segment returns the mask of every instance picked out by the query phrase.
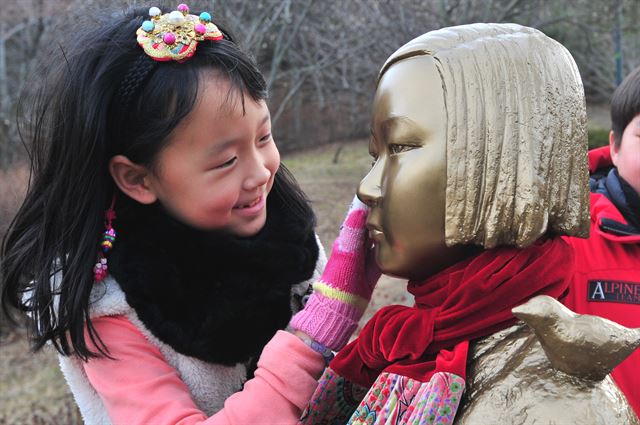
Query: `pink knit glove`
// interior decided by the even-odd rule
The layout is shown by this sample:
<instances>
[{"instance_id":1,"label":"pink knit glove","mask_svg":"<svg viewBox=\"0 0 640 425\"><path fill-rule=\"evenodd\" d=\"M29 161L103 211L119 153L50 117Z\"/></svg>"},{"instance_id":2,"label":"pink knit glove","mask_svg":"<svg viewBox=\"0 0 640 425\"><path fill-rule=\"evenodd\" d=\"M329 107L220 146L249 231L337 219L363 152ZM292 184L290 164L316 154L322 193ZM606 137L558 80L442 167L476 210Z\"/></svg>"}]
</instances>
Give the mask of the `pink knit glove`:
<instances>
[{"instance_id":1,"label":"pink knit glove","mask_svg":"<svg viewBox=\"0 0 640 425\"><path fill-rule=\"evenodd\" d=\"M290 326L295 329L304 332L316 341L336 351L344 347L357 326L358 322L367 306L381 273L375 262L365 226L368 212L367 206L355 197L343 223L338 237L334 242L330 258L319 281L315 282L313 286L314 290L304 309L293 317Z\"/></svg>"}]
</instances>

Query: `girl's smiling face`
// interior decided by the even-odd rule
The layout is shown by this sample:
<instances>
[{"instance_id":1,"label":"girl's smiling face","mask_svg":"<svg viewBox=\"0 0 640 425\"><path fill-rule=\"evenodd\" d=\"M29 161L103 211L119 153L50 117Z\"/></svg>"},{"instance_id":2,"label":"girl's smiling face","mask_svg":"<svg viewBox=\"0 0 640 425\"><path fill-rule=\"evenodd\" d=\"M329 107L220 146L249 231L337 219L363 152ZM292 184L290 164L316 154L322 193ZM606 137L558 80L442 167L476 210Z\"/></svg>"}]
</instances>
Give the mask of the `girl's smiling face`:
<instances>
[{"instance_id":1,"label":"girl's smiling face","mask_svg":"<svg viewBox=\"0 0 640 425\"><path fill-rule=\"evenodd\" d=\"M154 170L144 176L144 184L153 195L152 200L158 200L173 215L185 223L204 230L222 230L241 237L252 236L261 230L266 220L266 199L272 187L275 174L279 167L280 157L271 133L270 113L264 100L257 102L236 92L227 79L219 76L208 78L210 74L204 74L199 95L192 111L174 131L166 147L160 151L154 163Z\"/></svg>"}]
</instances>

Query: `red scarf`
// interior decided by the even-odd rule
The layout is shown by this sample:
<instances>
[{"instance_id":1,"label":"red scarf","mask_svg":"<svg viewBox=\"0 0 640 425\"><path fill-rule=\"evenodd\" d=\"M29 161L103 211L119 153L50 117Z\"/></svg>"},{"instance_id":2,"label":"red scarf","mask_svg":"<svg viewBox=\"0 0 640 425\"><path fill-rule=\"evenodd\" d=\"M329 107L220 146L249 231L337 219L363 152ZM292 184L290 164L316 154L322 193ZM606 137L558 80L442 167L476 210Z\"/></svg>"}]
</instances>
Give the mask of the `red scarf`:
<instances>
[{"instance_id":1,"label":"red scarf","mask_svg":"<svg viewBox=\"0 0 640 425\"><path fill-rule=\"evenodd\" d=\"M557 298L563 296L572 276L573 250L561 237L541 240L526 248L502 247L484 251L445 270L423 282L409 282L408 289L415 297L415 307L389 306L378 311L362 330L358 338L338 353L329 367L348 380L366 387L370 387L381 372L391 372L425 382L436 372L451 372L466 379L466 365L469 341L490 335L515 323L516 319L510 310L534 296L544 294Z\"/></svg>"}]
</instances>

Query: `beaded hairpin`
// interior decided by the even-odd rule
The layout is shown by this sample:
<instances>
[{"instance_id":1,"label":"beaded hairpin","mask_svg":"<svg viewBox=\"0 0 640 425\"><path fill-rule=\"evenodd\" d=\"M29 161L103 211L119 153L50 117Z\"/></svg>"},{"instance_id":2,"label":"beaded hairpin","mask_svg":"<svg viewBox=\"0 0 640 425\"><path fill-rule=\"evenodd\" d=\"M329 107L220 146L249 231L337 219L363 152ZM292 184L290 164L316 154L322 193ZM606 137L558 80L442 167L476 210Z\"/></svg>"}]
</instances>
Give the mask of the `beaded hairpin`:
<instances>
[{"instance_id":1,"label":"beaded hairpin","mask_svg":"<svg viewBox=\"0 0 640 425\"><path fill-rule=\"evenodd\" d=\"M223 35L216 25L211 22L211 15L207 12L203 12L198 16L189 14L189 7L185 4L180 4L174 12L162 14L160 8L154 7L149 8L150 20L144 21L136 33L138 43L149 57L157 61L168 61L173 60L181 62L191 57L195 52L199 41L208 40L221 40Z\"/></svg>"}]
</instances>

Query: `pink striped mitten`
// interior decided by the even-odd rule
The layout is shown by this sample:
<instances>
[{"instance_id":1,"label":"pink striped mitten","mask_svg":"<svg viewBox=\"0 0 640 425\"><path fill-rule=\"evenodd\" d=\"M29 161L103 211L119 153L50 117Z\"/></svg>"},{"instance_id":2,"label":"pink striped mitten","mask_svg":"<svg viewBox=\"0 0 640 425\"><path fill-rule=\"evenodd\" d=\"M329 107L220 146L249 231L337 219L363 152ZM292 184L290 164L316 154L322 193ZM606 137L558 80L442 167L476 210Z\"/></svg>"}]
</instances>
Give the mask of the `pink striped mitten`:
<instances>
[{"instance_id":1,"label":"pink striped mitten","mask_svg":"<svg viewBox=\"0 0 640 425\"><path fill-rule=\"evenodd\" d=\"M365 226L368 212L367 206L355 197L343 223L338 237L334 242L330 258L320 279L312 285L314 290L304 309L293 317L290 326L305 333L319 343L336 351L344 347L357 325L370 300L373 289L381 274L375 262Z\"/></svg>"}]
</instances>

